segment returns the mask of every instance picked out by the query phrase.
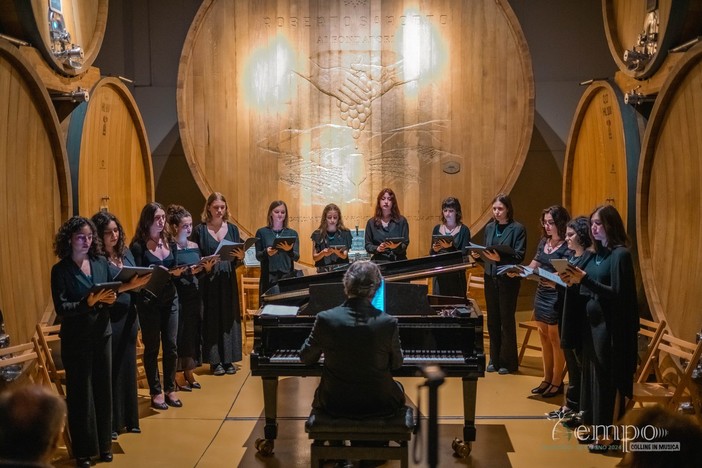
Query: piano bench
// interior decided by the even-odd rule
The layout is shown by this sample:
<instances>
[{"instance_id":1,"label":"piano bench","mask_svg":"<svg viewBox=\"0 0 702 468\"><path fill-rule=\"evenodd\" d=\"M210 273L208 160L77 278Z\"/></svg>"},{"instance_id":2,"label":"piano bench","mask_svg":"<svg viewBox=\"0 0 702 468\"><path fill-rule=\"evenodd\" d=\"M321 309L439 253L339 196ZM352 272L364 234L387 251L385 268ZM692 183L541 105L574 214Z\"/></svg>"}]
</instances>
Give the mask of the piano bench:
<instances>
[{"instance_id":1,"label":"piano bench","mask_svg":"<svg viewBox=\"0 0 702 468\"><path fill-rule=\"evenodd\" d=\"M336 460L340 459L355 460L400 460L402 468L408 468L408 443L411 439L414 428L414 416L413 409L408 406L404 406L393 416L382 418L351 419L343 418L335 418L318 409L314 409L305 424L305 429L309 436L314 441L311 445L311 466L315 468L321 467L325 460ZM377 446L382 442L394 442L398 445ZM352 445L345 445L347 440ZM329 445L324 444L328 441Z\"/></svg>"}]
</instances>

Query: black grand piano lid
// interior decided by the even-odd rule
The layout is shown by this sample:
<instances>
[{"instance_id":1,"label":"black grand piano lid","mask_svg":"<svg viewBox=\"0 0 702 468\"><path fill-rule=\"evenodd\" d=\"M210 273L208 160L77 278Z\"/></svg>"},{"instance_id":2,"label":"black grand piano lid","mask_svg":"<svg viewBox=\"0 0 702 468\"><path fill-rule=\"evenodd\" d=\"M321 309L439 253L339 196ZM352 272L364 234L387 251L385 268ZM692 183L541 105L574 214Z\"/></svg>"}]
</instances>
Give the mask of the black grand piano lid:
<instances>
[{"instance_id":1,"label":"black grand piano lid","mask_svg":"<svg viewBox=\"0 0 702 468\"><path fill-rule=\"evenodd\" d=\"M388 281L392 281L405 274L416 274L417 278L434 276L441 273L442 268L464 264L464 259L462 251L456 251L436 255L392 262L378 263L382 275ZM266 291L262 296L264 301L268 298L273 298L279 294L298 290L309 289L311 284L340 283L345 273L345 269L340 270L290 278L281 279L278 283Z\"/></svg>"}]
</instances>

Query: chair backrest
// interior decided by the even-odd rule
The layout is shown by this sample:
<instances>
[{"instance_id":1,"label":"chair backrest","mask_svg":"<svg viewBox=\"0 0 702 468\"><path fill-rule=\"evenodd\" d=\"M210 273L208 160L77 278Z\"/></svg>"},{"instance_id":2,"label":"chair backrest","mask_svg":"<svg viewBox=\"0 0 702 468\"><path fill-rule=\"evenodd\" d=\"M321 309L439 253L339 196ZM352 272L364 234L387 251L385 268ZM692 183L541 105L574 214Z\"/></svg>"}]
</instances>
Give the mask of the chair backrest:
<instances>
[{"instance_id":1,"label":"chair backrest","mask_svg":"<svg viewBox=\"0 0 702 468\"><path fill-rule=\"evenodd\" d=\"M40 362L36 374L43 385L48 385L48 376L45 372L45 367L42 367L41 363L38 359L38 349L36 344L33 340L32 342L11 346L4 348L0 348L0 368L6 369L12 366L21 366L20 373L29 376L32 381L37 382L29 370L33 363Z\"/></svg>"},{"instance_id":2,"label":"chair backrest","mask_svg":"<svg viewBox=\"0 0 702 468\"><path fill-rule=\"evenodd\" d=\"M241 312L243 314L247 313L248 311L257 310L259 306L259 277L250 277L242 276L240 284Z\"/></svg>"},{"instance_id":3,"label":"chair backrest","mask_svg":"<svg viewBox=\"0 0 702 468\"><path fill-rule=\"evenodd\" d=\"M647 339L648 341L646 351L641 359L641 365L638 366L635 376L635 380L641 382L645 381L648 377L648 374L642 376L642 372L645 364L651 355L657 348L661 337L665 331L666 321L654 322L641 318L640 321L639 335ZM649 369L649 374L652 369Z\"/></svg>"},{"instance_id":4,"label":"chair backrest","mask_svg":"<svg viewBox=\"0 0 702 468\"><path fill-rule=\"evenodd\" d=\"M36 341L39 347L39 351L41 354L49 375L55 386L58 393L65 396L62 384L65 374L57 365L52 352L52 342L56 348L60 341L59 333L60 329L60 325L50 325L42 323L37 323L36 328Z\"/></svg>"},{"instance_id":5,"label":"chair backrest","mask_svg":"<svg viewBox=\"0 0 702 468\"><path fill-rule=\"evenodd\" d=\"M696 344L673 336L666 330L661 336L655 349L650 355L645 363L639 378L639 382L649 373L653 364L657 359L660 363L660 353L664 352L679 359L680 363L679 378L672 400L675 400L681 396L690 383L691 376L693 371L696 367L702 354L702 341Z\"/></svg>"}]
</instances>

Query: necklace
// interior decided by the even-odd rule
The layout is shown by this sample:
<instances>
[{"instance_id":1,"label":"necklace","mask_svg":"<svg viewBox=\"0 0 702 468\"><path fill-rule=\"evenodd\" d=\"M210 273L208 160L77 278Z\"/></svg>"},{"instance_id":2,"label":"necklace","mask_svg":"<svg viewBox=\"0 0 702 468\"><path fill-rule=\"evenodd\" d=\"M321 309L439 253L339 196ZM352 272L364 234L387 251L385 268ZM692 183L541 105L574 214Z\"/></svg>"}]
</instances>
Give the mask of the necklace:
<instances>
[{"instance_id":1,"label":"necklace","mask_svg":"<svg viewBox=\"0 0 702 468\"><path fill-rule=\"evenodd\" d=\"M160 237L156 239L152 238L149 239L156 244L156 248L163 248L163 242L161 238Z\"/></svg>"},{"instance_id":2,"label":"necklace","mask_svg":"<svg viewBox=\"0 0 702 468\"><path fill-rule=\"evenodd\" d=\"M556 245L557 246L552 246L551 243L550 239L547 239L545 246L545 252L546 254L550 254L559 247L563 243L561 242Z\"/></svg>"},{"instance_id":3,"label":"necklace","mask_svg":"<svg viewBox=\"0 0 702 468\"><path fill-rule=\"evenodd\" d=\"M603 261L606 257L606 255L602 257L600 257L599 252L597 252L595 258L595 264L599 266Z\"/></svg>"}]
</instances>

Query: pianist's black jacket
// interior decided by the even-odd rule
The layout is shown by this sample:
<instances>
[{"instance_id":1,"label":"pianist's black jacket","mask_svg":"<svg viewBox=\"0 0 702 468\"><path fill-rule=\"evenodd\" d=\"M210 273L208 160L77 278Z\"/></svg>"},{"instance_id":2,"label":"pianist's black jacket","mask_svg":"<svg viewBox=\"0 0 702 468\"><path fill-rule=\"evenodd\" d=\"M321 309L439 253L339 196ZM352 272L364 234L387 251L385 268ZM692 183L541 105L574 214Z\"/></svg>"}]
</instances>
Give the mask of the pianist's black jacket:
<instances>
[{"instance_id":1,"label":"pianist's black jacket","mask_svg":"<svg viewBox=\"0 0 702 468\"><path fill-rule=\"evenodd\" d=\"M366 299L352 298L337 307L318 314L312 331L301 349L301 360L308 365L316 363L323 352L325 358L320 385L316 391L313 407L322 409L333 416L339 417L362 418L393 414L397 409L404 405L405 399L402 387L392 379L391 370L402 366L402 358L397 319L376 309Z\"/></svg>"}]
</instances>

